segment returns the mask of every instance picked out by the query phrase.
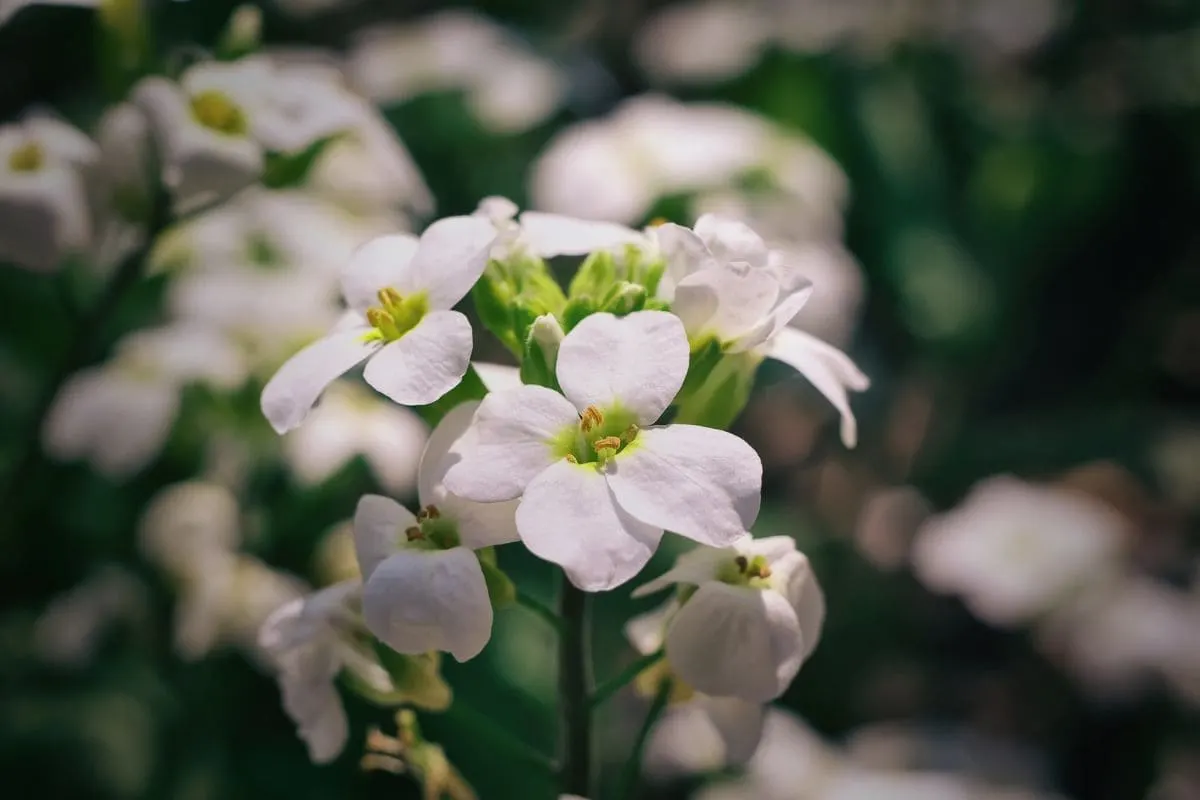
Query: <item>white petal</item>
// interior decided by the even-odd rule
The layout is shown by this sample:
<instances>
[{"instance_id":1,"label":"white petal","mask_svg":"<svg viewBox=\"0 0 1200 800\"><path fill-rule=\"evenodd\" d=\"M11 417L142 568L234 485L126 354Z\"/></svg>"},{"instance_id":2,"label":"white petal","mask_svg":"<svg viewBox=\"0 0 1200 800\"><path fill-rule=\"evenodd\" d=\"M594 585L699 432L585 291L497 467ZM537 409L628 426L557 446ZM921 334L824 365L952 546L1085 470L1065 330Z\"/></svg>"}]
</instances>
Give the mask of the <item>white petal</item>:
<instances>
[{"instance_id":1,"label":"white petal","mask_svg":"<svg viewBox=\"0 0 1200 800\"><path fill-rule=\"evenodd\" d=\"M380 640L400 653L418 654L436 650L449 652L459 661L470 660L483 649L491 635L493 612L482 570L474 553L467 548L458 547L445 551L402 550L380 564L365 585L363 593L363 613L367 626Z\"/></svg>"},{"instance_id":2,"label":"white petal","mask_svg":"<svg viewBox=\"0 0 1200 800\"><path fill-rule=\"evenodd\" d=\"M592 465L573 464L561 459L529 482L521 499L516 518L522 541L533 554L562 567L573 584L586 591L601 591L614 588L634 577L653 555L663 531L634 519L617 505L602 474Z\"/></svg>"},{"instance_id":3,"label":"white petal","mask_svg":"<svg viewBox=\"0 0 1200 800\"><path fill-rule=\"evenodd\" d=\"M435 309L449 309L468 293L486 268L489 252L497 234L495 227L485 219L473 216L447 217L429 226L421 235L418 248L411 264L410 277L415 289L424 290L428 293L430 306Z\"/></svg>"},{"instance_id":4,"label":"white petal","mask_svg":"<svg viewBox=\"0 0 1200 800\"><path fill-rule=\"evenodd\" d=\"M518 367L507 365L482 362L475 361L471 364L489 392L496 392L519 387L523 385L520 376L520 371Z\"/></svg>"},{"instance_id":5,"label":"white petal","mask_svg":"<svg viewBox=\"0 0 1200 800\"><path fill-rule=\"evenodd\" d=\"M301 424L326 387L332 382L379 348L379 343L364 341L364 335L369 329L359 327L327 336L310 345L285 362L264 388L261 398L261 408L264 415L278 433L283 434Z\"/></svg>"},{"instance_id":6,"label":"white petal","mask_svg":"<svg viewBox=\"0 0 1200 800\"><path fill-rule=\"evenodd\" d=\"M436 505L444 516L452 518L457 524L461 542L464 546L475 549L517 541L518 537L515 521L516 500L494 503L479 503L458 497L449 492L443 484L446 472L462 458L463 447L469 444L468 440L459 445L465 436L472 436L470 425L480 403L472 401L460 404L446 415L431 434L420 462L418 484L419 501L422 506Z\"/></svg>"},{"instance_id":7,"label":"white petal","mask_svg":"<svg viewBox=\"0 0 1200 800\"><path fill-rule=\"evenodd\" d=\"M857 423L850 405L847 390L864 391L869 385L869 380L844 353L806 333L786 326L768 344L767 355L793 367L812 383L830 402L841 415L840 435L846 447L854 447L857 440Z\"/></svg>"},{"instance_id":8,"label":"white petal","mask_svg":"<svg viewBox=\"0 0 1200 800\"><path fill-rule=\"evenodd\" d=\"M361 245L354 253L342 272L341 281L342 292L348 306L359 311L364 311L369 307L379 304L378 291L385 287L401 288L418 245L417 237L407 234L395 234L375 238Z\"/></svg>"},{"instance_id":9,"label":"white petal","mask_svg":"<svg viewBox=\"0 0 1200 800\"><path fill-rule=\"evenodd\" d=\"M635 414L640 425L652 424L671 403L682 384L688 368L689 348L683 327L676 315L659 311L640 311L621 318L605 313L589 315L569 333L560 346L557 368L557 375L564 394L581 410L593 404L605 409L617 405Z\"/></svg>"},{"instance_id":10,"label":"white petal","mask_svg":"<svg viewBox=\"0 0 1200 800\"><path fill-rule=\"evenodd\" d=\"M700 545L678 557L674 566L664 574L640 586L631 593L634 598L646 596L678 584L686 584L699 585L705 582L716 579L720 565L734 560L740 551L730 548L719 548Z\"/></svg>"},{"instance_id":11,"label":"white petal","mask_svg":"<svg viewBox=\"0 0 1200 800\"><path fill-rule=\"evenodd\" d=\"M394 496L410 496L416 485L417 475L417 462L429 436L429 428L413 410L380 400L380 406L371 413L362 429L362 441L361 448L370 466L383 486Z\"/></svg>"},{"instance_id":12,"label":"white petal","mask_svg":"<svg viewBox=\"0 0 1200 800\"><path fill-rule=\"evenodd\" d=\"M771 312L779 298L779 284L773 274L767 270L735 265L723 265L715 268L699 271L684 278L676 288L672 309L682 320L691 338L714 334L722 343L735 342L764 322L771 320Z\"/></svg>"},{"instance_id":13,"label":"white petal","mask_svg":"<svg viewBox=\"0 0 1200 800\"><path fill-rule=\"evenodd\" d=\"M520 222L522 232L521 239L534 253L544 258L548 258L560 255L583 255L599 250L619 247L626 244L638 244L644 241L643 235L633 229L614 223L579 219L561 215L532 211L528 211L521 215Z\"/></svg>"},{"instance_id":14,"label":"white petal","mask_svg":"<svg viewBox=\"0 0 1200 800\"><path fill-rule=\"evenodd\" d=\"M765 266L768 262L768 250L762 238L743 222L711 213L701 215L694 227L694 231L705 243L708 249L719 262L725 263L741 261L755 267Z\"/></svg>"},{"instance_id":15,"label":"white petal","mask_svg":"<svg viewBox=\"0 0 1200 800\"><path fill-rule=\"evenodd\" d=\"M473 421L474 437L463 444L460 462L451 466L443 479L447 489L458 496L479 502L511 500L519 497L531 479L557 459L549 442L566 428L578 426L579 415L572 404L556 392L540 386L524 386L518 389L489 393L481 403Z\"/></svg>"},{"instance_id":16,"label":"white petal","mask_svg":"<svg viewBox=\"0 0 1200 800\"><path fill-rule=\"evenodd\" d=\"M719 266L702 239L688 228L672 223L667 223L653 229L653 235L666 262L665 286L668 290L665 294L665 299L671 300L675 286L689 274Z\"/></svg>"},{"instance_id":17,"label":"white petal","mask_svg":"<svg viewBox=\"0 0 1200 800\"><path fill-rule=\"evenodd\" d=\"M725 745L726 762L731 766L744 765L754 754L762 738L766 707L759 703L750 702L734 697L715 697L703 695L698 698L698 702L710 719Z\"/></svg>"},{"instance_id":18,"label":"white petal","mask_svg":"<svg viewBox=\"0 0 1200 800\"><path fill-rule=\"evenodd\" d=\"M798 670L803 659L804 643L799 624L789 603L776 592L710 582L700 587L672 620L666 634L666 656L679 676L698 691L713 695L738 697L752 702L767 702L781 695Z\"/></svg>"},{"instance_id":19,"label":"white petal","mask_svg":"<svg viewBox=\"0 0 1200 800\"><path fill-rule=\"evenodd\" d=\"M633 617L626 622L623 631L626 638L638 653L645 655L653 652L662 646L666 625L671 616L680 608L677 598L673 598L650 612Z\"/></svg>"},{"instance_id":20,"label":"white petal","mask_svg":"<svg viewBox=\"0 0 1200 800\"><path fill-rule=\"evenodd\" d=\"M751 350L772 339L789 324L801 310L813 294L814 287L805 280L803 285L786 295L772 310L769 315L750 330L745 332L730 350L732 352L743 352ZM786 291L781 284L780 291Z\"/></svg>"},{"instance_id":21,"label":"white petal","mask_svg":"<svg viewBox=\"0 0 1200 800\"><path fill-rule=\"evenodd\" d=\"M458 385L469 366L473 342L470 324L465 316L455 311L441 310L427 313L418 325L398 339L385 345L366 365L363 378L374 388L397 403L414 406L432 403Z\"/></svg>"},{"instance_id":22,"label":"white petal","mask_svg":"<svg viewBox=\"0 0 1200 800\"><path fill-rule=\"evenodd\" d=\"M640 431L636 440L609 463L609 482L621 506L642 521L669 529L702 543L720 547L732 544L752 526L759 509L762 472L761 461L752 448L733 434L700 426L672 425Z\"/></svg>"},{"instance_id":23,"label":"white petal","mask_svg":"<svg viewBox=\"0 0 1200 800\"><path fill-rule=\"evenodd\" d=\"M410 527L417 525L416 516L395 501L386 497L368 494L363 496L357 504L353 524L355 550L363 582L367 581L380 563L395 553L406 540L405 531Z\"/></svg>"},{"instance_id":24,"label":"white petal","mask_svg":"<svg viewBox=\"0 0 1200 800\"><path fill-rule=\"evenodd\" d=\"M296 724L300 737L305 741L311 761L322 764L331 762L341 753L349 737L348 723L342 701L332 680L309 680L284 673L279 676L284 709Z\"/></svg>"}]
</instances>

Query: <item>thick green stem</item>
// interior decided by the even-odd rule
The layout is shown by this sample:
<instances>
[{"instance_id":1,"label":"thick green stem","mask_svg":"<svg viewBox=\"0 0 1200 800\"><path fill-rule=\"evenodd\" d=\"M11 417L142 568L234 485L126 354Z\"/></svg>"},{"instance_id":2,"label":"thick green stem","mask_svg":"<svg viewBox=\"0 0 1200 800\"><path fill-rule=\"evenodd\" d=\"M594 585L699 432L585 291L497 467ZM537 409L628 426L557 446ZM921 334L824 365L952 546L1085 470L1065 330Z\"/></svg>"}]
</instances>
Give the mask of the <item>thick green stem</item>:
<instances>
[{"instance_id":1,"label":"thick green stem","mask_svg":"<svg viewBox=\"0 0 1200 800\"><path fill-rule=\"evenodd\" d=\"M564 574L560 588L559 609L561 628L559 639L559 675L561 724L560 789L565 793L586 797L590 795L592 746L589 696L591 680L590 671L588 599L586 593L572 585Z\"/></svg>"},{"instance_id":2,"label":"thick green stem","mask_svg":"<svg viewBox=\"0 0 1200 800\"><path fill-rule=\"evenodd\" d=\"M619 797L625 800L630 800L635 797L642 769L642 764L645 747L651 731L668 704L672 689L672 681L664 680L660 685L635 740L631 753L622 774Z\"/></svg>"}]
</instances>

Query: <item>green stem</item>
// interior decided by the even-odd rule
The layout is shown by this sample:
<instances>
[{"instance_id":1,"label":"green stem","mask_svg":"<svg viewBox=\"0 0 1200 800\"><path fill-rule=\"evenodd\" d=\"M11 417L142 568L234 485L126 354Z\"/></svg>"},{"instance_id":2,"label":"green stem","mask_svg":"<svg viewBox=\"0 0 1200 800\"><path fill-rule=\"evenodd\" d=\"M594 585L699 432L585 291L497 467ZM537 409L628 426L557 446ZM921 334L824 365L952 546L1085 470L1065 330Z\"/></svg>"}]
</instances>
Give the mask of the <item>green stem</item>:
<instances>
[{"instance_id":1,"label":"green stem","mask_svg":"<svg viewBox=\"0 0 1200 800\"><path fill-rule=\"evenodd\" d=\"M628 800L635 797L642 769L642 763L646 743L655 724L667 707L672 689L672 681L664 680L660 685L635 740L631 753L622 774L618 797Z\"/></svg>"},{"instance_id":2,"label":"green stem","mask_svg":"<svg viewBox=\"0 0 1200 800\"><path fill-rule=\"evenodd\" d=\"M586 593L571 584L564 573L562 577L559 601L561 628L559 639L559 663L561 760L560 787L562 792L586 797L590 795L591 773L591 727L589 697L590 687L590 676L588 600Z\"/></svg>"},{"instance_id":3,"label":"green stem","mask_svg":"<svg viewBox=\"0 0 1200 800\"><path fill-rule=\"evenodd\" d=\"M629 664L616 675L599 684L592 693L589 699L589 705L594 708L600 705L613 695L632 681L643 671L656 663L664 657L664 650L660 647L658 650L640 657Z\"/></svg>"},{"instance_id":4,"label":"green stem","mask_svg":"<svg viewBox=\"0 0 1200 800\"><path fill-rule=\"evenodd\" d=\"M549 625L557 632L562 632L562 622L556 613L540 601L519 588L516 595L516 602L539 617Z\"/></svg>"}]
</instances>

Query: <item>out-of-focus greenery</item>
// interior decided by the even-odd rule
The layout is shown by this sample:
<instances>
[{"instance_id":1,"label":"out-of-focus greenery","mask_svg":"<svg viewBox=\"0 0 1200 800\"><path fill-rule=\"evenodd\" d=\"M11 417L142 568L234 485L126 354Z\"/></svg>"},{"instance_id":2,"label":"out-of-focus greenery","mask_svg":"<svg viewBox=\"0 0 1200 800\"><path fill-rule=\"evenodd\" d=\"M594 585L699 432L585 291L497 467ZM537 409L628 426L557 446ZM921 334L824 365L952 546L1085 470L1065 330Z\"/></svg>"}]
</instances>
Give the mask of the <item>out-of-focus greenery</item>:
<instances>
[{"instance_id":1,"label":"out-of-focus greenery","mask_svg":"<svg viewBox=\"0 0 1200 800\"><path fill-rule=\"evenodd\" d=\"M930 597L905 573L883 574L860 557L848 537L866 484L913 483L939 506L951 505L974 481L1002 471L1047 477L1097 459L1120 463L1153 498L1160 494L1149 459L1152 446L1187 421L1196 424L1200 385L1200 78L1195 61L1151 70L1149 45L1160 35L1198 29L1200 15L1189 3L1077 3L1069 23L1033 55L993 64L964 47L915 40L881 53L794 54L772 49L750 72L714 87L680 89L683 99L722 99L742 104L810 136L841 163L853 186L845 239L866 273L868 302L851 351L874 383L856 402L863 430L859 451L841 453L832 423L821 428L817 453L800 464L768 463L765 509L756 534L797 534L825 587L830 613L821 645L782 701L834 738L869 720L914 716L949 724L968 722L1036 743L1065 792L1080 800L1133 800L1151 784L1163 747L1197 736L1197 719L1162 697L1116 708L1092 705L1020 635L989 630L951 601ZM0 508L0 765L9 798L328 798L417 796L405 778L359 771L357 739L333 767L311 767L270 679L231 651L182 664L170 649L171 592L148 569L141 570L153 593L148 615L110 638L91 667L78 671L47 667L30 650L32 622L51 597L78 583L101 561L139 564L133 535L140 511L158 488L195 474L205 431L180 427L153 468L119 487L77 465L37 463L23 482L18 514ZM470 212L481 197L499 193L526 204L528 167L556 130L649 88L627 52L630 36L655 3L476 3L476 7L517 30L589 89L551 121L524 134L496 135L482 128L453 96L425 96L386 111L437 197L439 214ZM30 104L50 102L72 119L93 119L101 96L91 17L78 9L38 9L0 29L0 114L8 119ZM554 748L553 643L549 632L518 610L499 616L495 643L471 664L443 663L457 699L545 753ZM71 320L50 282L37 275L7 268L0 271L0 444L8 473L41 387L64 349ZM318 489L303 492L274 470L258 475L244 506L262 509L245 548L275 566L312 576L315 545L373 483L358 463ZM423 723L484 798L505 798L532 780L469 716L454 712ZM339 47L363 25L444 5L378 1L302 22L268 10L265 42ZM211 43L226 22L232 2L149 2L159 43ZM639 604L621 590L597 598L596 671L609 675L631 658L618 626ZM91 347L98 360L121 333L153 319L160 285L150 280L133 293ZM505 550L501 562L534 595L550 599L552 578L544 564ZM636 725L619 699L600 719L615 759ZM752 441L788 423L755 402L739 428ZM761 382L807 403L802 380L763 370ZM387 724L386 714L350 699L352 723ZM1167 81L1192 81L1190 99L1157 90Z\"/></svg>"}]
</instances>

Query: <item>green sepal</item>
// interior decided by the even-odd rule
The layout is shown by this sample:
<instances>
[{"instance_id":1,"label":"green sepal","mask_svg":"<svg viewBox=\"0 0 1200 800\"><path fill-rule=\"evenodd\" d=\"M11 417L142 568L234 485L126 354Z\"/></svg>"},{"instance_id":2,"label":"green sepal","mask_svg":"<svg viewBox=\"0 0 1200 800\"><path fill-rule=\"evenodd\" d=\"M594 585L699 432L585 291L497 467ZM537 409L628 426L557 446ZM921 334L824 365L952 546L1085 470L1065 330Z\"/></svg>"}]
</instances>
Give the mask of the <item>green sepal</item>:
<instances>
[{"instance_id":1,"label":"green sepal","mask_svg":"<svg viewBox=\"0 0 1200 800\"><path fill-rule=\"evenodd\" d=\"M698 385L694 385L690 392L681 392L676 399L676 413L673 419L674 423L699 425L724 430L730 427L748 402L761 357L750 353L725 354Z\"/></svg>"},{"instance_id":2,"label":"green sepal","mask_svg":"<svg viewBox=\"0 0 1200 800\"><path fill-rule=\"evenodd\" d=\"M523 384L542 386L559 391L555 372L555 365L549 363L545 352L535 340L531 328L525 342L524 352L520 367L520 376Z\"/></svg>"},{"instance_id":3,"label":"green sepal","mask_svg":"<svg viewBox=\"0 0 1200 800\"><path fill-rule=\"evenodd\" d=\"M561 319L565 331L569 333L578 323L598 310L594 300L588 296L577 296L568 300Z\"/></svg>"},{"instance_id":4,"label":"green sepal","mask_svg":"<svg viewBox=\"0 0 1200 800\"><path fill-rule=\"evenodd\" d=\"M488 547L475 552L481 566L493 608L499 609L512 604L516 602L517 592L515 584L498 566L494 547Z\"/></svg>"},{"instance_id":5,"label":"green sepal","mask_svg":"<svg viewBox=\"0 0 1200 800\"><path fill-rule=\"evenodd\" d=\"M487 393L487 388L473 366L469 366L463 378L458 385L433 403L423 406L414 407L413 410L432 428L436 427L443 417L460 404L471 401L483 399Z\"/></svg>"},{"instance_id":6,"label":"green sepal","mask_svg":"<svg viewBox=\"0 0 1200 800\"><path fill-rule=\"evenodd\" d=\"M472 289L472 301L482 324L502 342L519 359L522 350L521 341L514 332L511 309L515 301L514 292L506 282L497 278L490 266L485 273L476 283Z\"/></svg>"},{"instance_id":7,"label":"green sepal","mask_svg":"<svg viewBox=\"0 0 1200 800\"><path fill-rule=\"evenodd\" d=\"M601 304L601 311L611 313L617 316L623 316L643 309L648 298L646 288L638 284L622 281L614 285Z\"/></svg>"},{"instance_id":8,"label":"green sepal","mask_svg":"<svg viewBox=\"0 0 1200 800\"><path fill-rule=\"evenodd\" d=\"M409 704L431 711L445 711L453 702L453 692L440 673L441 653L435 652L413 655L399 654L378 640L372 639L374 653L380 665L388 674L393 685L392 691L382 691L351 669L344 669L340 676L347 688L374 704L382 706L396 706Z\"/></svg>"},{"instance_id":9,"label":"green sepal","mask_svg":"<svg viewBox=\"0 0 1200 800\"><path fill-rule=\"evenodd\" d=\"M616 266L611 251L599 250L589 255L580 266L570 283L568 289L568 297L573 298L588 296L593 297L603 297L617 281Z\"/></svg>"},{"instance_id":10,"label":"green sepal","mask_svg":"<svg viewBox=\"0 0 1200 800\"><path fill-rule=\"evenodd\" d=\"M268 152L265 157L265 165L261 181L265 187L275 189L292 188L303 184L307 179L309 173L319 157L329 145L341 138L341 134L335 134L317 140L304 149L295 153Z\"/></svg>"}]
</instances>

